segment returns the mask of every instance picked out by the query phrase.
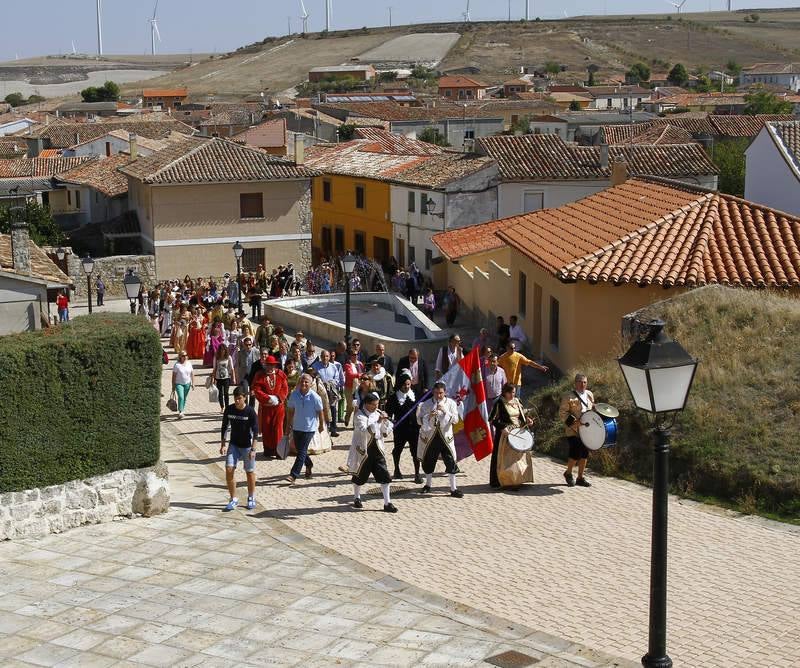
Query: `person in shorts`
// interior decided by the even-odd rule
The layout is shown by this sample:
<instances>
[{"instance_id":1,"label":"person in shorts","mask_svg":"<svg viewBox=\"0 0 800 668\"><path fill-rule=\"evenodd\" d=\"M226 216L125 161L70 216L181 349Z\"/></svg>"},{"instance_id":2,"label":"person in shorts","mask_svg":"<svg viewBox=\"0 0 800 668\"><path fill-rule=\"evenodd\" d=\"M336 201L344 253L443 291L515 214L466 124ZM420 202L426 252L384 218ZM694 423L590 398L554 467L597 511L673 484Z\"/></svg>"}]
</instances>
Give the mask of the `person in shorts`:
<instances>
[{"instance_id":1,"label":"person in shorts","mask_svg":"<svg viewBox=\"0 0 800 668\"><path fill-rule=\"evenodd\" d=\"M584 473L589 455L589 450L580 439L579 430L582 414L594 407L594 396L587 388L588 383L587 377L580 373L575 375L573 391L562 398L559 412L560 418L565 426L565 434L569 447L567 467L564 475L567 485L571 487L576 485L584 487L591 487L590 483L585 479ZM573 478L573 469L576 463L578 467L578 475L577 480Z\"/></svg>"},{"instance_id":2,"label":"person in shorts","mask_svg":"<svg viewBox=\"0 0 800 668\"><path fill-rule=\"evenodd\" d=\"M226 436L230 430L229 444L227 448L226 467L226 481L230 498L225 510L232 511L237 507L239 502L236 496L235 470L239 461L242 460L246 476L248 493L247 508L251 510L255 507L255 463L256 443L258 435L258 421L256 411L247 404L248 390L239 385L234 391L234 403L227 406L224 410L221 431L221 439L220 454L226 454Z\"/></svg>"}]
</instances>

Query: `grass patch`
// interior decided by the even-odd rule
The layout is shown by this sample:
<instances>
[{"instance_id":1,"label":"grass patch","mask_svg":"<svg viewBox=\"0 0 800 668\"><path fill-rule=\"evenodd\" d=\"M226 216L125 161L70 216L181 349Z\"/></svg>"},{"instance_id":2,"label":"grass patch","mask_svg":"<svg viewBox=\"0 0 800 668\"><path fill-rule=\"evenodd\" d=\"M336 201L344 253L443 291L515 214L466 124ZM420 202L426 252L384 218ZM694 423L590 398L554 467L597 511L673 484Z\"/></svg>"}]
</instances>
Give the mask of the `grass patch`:
<instances>
[{"instance_id":1,"label":"grass patch","mask_svg":"<svg viewBox=\"0 0 800 668\"><path fill-rule=\"evenodd\" d=\"M672 492L692 498L713 499L742 512L795 521L800 517L800 399L795 389L800 357L800 300L783 294L715 287L698 290L646 310L643 319L660 316L667 324L667 332L701 361L686 410L680 415L672 431L670 470ZM591 454L590 466L599 473L650 484L652 477L652 438L644 414L635 409L614 355L605 361L588 364L580 370L587 374L597 401L610 403L620 409L618 446ZM571 390L573 370L557 385L541 390L529 400L539 410L544 426L537 435L539 449L564 459L567 451L557 413L560 396Z\"/></svg>"}]
</instances>

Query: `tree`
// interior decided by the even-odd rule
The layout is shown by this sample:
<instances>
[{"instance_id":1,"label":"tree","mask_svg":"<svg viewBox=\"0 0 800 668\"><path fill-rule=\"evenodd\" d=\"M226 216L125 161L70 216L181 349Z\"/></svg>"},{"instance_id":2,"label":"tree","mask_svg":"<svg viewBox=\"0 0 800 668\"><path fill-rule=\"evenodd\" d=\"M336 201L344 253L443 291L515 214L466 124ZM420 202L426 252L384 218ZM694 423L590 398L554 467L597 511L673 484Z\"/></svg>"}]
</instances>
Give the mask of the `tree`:
<instances>
[{"instance_id":1,"label":"tree","mask_svg":"<svg viewBox=\"0 0 800 668\"><path fill-rule=\"evenodd\" d=\"M339 140L343 142L349 141L353 139L355 134L356 126L353 124L348 124L346 123L338 127L337 133Z\"/></svg>"},{"instance_id":2,"label":"tree","mask_svg":"<svg viewBox=\"0 0 800 668\"><path fill-rule=\"evenodd\" d=\"M670 71L668 75L668 81L673 84L679 86L685 85L688 80L688 73L684 65L678 62Z\"/></svg>"},{"instance_id":3,"label":"tree","mask_svg":"<svg viewBox=\"0 0 800 668\"><path fill-rule=\"evenodd\" d=\"M393 82L397 80L397 72L393 70L389 71L385 71L378 74L378 82Z\"/></svg>"},{"instance_id":4,"label":"tree","mask_svg":"<svg viewBox=\"0 0 800 668\"><path fill-rule=\"evenodd\" d=\"M433 79L436 78L436 72L429 68L422 65L416 65L411 72L411 78L423 80Z\"/></svg>"},{"instance_id":5,"label":"tree","mask_svg":"<svg viewBox=\"0 0 800 668\"><path fill-rule=\"evenodd\" d=\"M36 201L26 201L24 217L29 226L29 233L32 241L39 246L46 245L61 245L65 239L63 232L53 219L48 208L41 205ZM6 234L10 233L11 213L10 207L0 207L0 233Z\"/></svg>"},{"instance_id":6,"label":"tree","mask_svg":"<svg viewBox=\"0 0 800 668\"><path fill-rule=\"evenodd\" d=\"M26 103L24 96L18 92L14 92L6 96L4 101L13 107L21 106Z\"/></svg>"},{"instance_id":7,"label":"tree","mask_svg":"<svg viewBox=\"0 0 800 668\"><path fill-rule=\"evenodd\" d=\"M745 152L749 143L748 139L723 140L715 145L713 151L713 160L720 170L719 181L719 190L724 193L740 197L744 197L745 171Z\"/></svg>"},{"instance_id":8,"label":"tree","mask_svg":"<svg viewBox=\"0 0 800 668\"><path fill-rule=\"evenodd\" d=\"M553 61L546 61L544 68L546 73L551 74L556 74L561 71L561 67L557 62Z\"/></svg>"},{"instance_id":9,"label":"tree","mask_svg":"<svg viewBox=\"0 0 800 668\"><path fill-rule=\"evenodd\" d=\"M645 82L649 80L651 72L649 67L645 64L641 62L636 62L630 69L626 76L636 83L641 82Z\"/></svg>"},{"instance_id":10,"label":"tree","mask_svg":"<svg viewBox=\"0 0 800 668\"><path fill-rule=\"evenodd\" d=\"M791 114L793 109L792 103L788 101L779 99L776 95L766 90L759 90L745 95L744 99L746 103L744 113L749 115L764 114Z\"/></svg>"},{"instance_id":11,"label":"tree","mask_svg":"<svg viewBox=\"0 0 800 668\"><path fill-rule=\"evenodd\" d=\"M32 104L39 103L45 101L45 97L39 95L33 94L28 98L27 103L28 104Z\"/></svg>"},{"instance_id":12,"label":"tree","mask_svg":"<svg viewBox=\"0 0 800 668\"><path fill-rule=\"evenodd\" d=\"M587 67L588 77L587 82L587 86L591 87L595 85L595 75L600 69L599 65L593 64L589 64Z\"/></svg>"},{"instance_id":13,"label":"tree","mask_svg":"<svg viewBox=\"0 0 800 668\"><path fill-rule=\"evenodd\" d=\"M569 105L569 110L572 111L581 111L581 107L579 102L576 100L572 100Z\"/></svg>"},{"instance_id":14,"label":"tree","mask_svg":"<svg viewBox=\"0 0 800 668\"><path fill-rule=\"evenodd\" d=\"M437 128L431 127L427 127L421 131L417 138L421 141L439 146L446 147L450 146L450 145L445 136L441 134Z\"/></svg>"},{"instance_id":15,"label":"tree","mask_svg":"<svg viewBox=\"0 0 800 668\"><path fill-rule=\"evenodd\" d=\"M92 86L82 90L81 95L84 102L93 102L116 101L119 99L120 91L119 87L114 81L106 81L104 85L100 87L96 87Z\"/></svg>"},{"instance_id":16,"label":"tree","mask_svg":"<svg viewBox=\"0 0 800 668\"><path fill-rule=\"evenodd\" d=\"M731 75L736 76L741 72L742 68L735 59L730 59L726 64L726 72Z\"/></svg>"},{"instance_id":17,"label":"tree","mask_svg":"<svg viewBox=\"0 0 800 668\"><path fill-rule=\"evenodd\" d=\"M521 133L522 134L526 134L530 133L530 116L524 115L526 116L519 117L511 124L510 129L513 134Z\"/></svg>"}]
</instances>

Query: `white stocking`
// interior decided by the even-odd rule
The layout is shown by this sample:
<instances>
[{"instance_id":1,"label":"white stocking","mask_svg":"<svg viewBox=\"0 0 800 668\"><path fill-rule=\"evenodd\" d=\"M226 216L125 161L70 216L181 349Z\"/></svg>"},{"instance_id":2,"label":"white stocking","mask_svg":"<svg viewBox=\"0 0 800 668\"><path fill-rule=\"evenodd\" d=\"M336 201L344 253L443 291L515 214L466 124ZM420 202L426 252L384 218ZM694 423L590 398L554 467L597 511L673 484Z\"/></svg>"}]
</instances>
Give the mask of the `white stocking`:
<instances>
[{"instance_id":1,"label":"white stocking","mask_svg":"<svg viewBox=\"0 0 800 668\"><path fill-rule=\"evenodd\" d=\"M455 491L457 489L456 480L456 474L452 473L449 474L450 487L451 491Z\"/></svg>"},{"instance_id":2,"label":"white stocking","mask_svg":"<svg viewBox=\"0 0 800 668\"><path fill-rule=\"evenodd\" d=\"M381 484L381 489L383 494L384 504L387 505L391 503L390 492L390 486L387 482L387 484Z\"/></svg>"},{"instance_id":3,"label":"white stocking","mask_svg":"<svg viewBox=\"0 0 800 668\"><path fill-rule=\"evenodd\" d=\"M426 486L431 487L432 485L432 473L428 473L430 474L426 474Z\"/></svg>"},{"instance_id":4,"label":"white stocking","mask_svg":"<svg viewBox=\"0 0 800 668\"><path fill-rule=\"evenodd\" d=\"M361 485L354 484L353 486L355 499L360 499L360 495Z\"/></svg>"}]
</instances>

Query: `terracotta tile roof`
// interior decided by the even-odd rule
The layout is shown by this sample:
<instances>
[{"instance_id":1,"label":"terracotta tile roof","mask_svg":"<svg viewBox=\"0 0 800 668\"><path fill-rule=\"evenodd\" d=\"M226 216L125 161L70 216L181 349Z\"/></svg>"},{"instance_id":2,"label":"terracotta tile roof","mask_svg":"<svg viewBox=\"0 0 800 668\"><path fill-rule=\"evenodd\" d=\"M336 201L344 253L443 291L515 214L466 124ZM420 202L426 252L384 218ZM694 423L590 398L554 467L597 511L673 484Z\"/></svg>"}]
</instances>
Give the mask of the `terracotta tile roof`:
<instances>
[{"instance_id":1,"label":"terracotta tile roof","mask_svg":"<svg viewBox=\"0 0 800 668\"><path fill-rule=\"evenodd\" d=\"M121 130L135 133L139 136L154 139L160 139L175 131L189 136L194 133L194 129L179 120L141 120L121 119L111 121L79 123L60 120L37 128L25 137L49 139L51 148L66 148L85 141L98 138L113 130Z\"/></svg>"},{"instance_id":2,"label":"terracotta tile roof","mask_svg":"<svg viewBox=\"0 0 800 668\"><path fill-rule=\"evenodd\" d=\"M634 97L650 98L652 94L651 89L646 89L636 85L623 85L619 86L597 86L589 87L585 89L592 96L596 98L601 97L617 96Z\"/></svg>"},{"instance_id":3,"label":"terracotta tile roof","mask_svg":"<svg viewBox=\"0 0 800 668\"><path fill-rule=\"evenodd\" d=\"M0 178L44 177L49 178L56 174L79 165L89 159L88 157L70 157L38 158L24 158L0 160Z\"/></svg>"},{"instance_id":4,"label":"terracotta tile roof","mask_svg":"<svg viewBox=\"0 0 800 668\"><path fill-rule=\"evenodd\" d=\"M716 130L716 134L729 137L755 137L761 130L767 121L790 121L796 118L792 115L715 115L710 117L711 122Z\"/></svg>"},{"instance_id":5,"label":"terracotta tile roof","mask_svg":"<svg viewBox=\"0 0 800 668\"><path fill-rule=\"evenodd\" d=\"M14 137L0 136L0 158L7 159L25 157L27 153L27 142L21 137Z\"/></svg>"},{"instance_id":6,"label":"terracotta tile roof","mask_svg":"<svg viewBox=\"0 0 800 668\"><path fill-rule=\"evenodd\" d=\"M179 133L172 133L162 139L153 139L137 136L137 147L148 149L155 152L164 149L169 143L171 137L173 141L177 138L183 139L187 136ZM122 130L114 130L106 134L109 136L128 142L130 137L130 132Z\"/></svg>"},{"instance_id":7,"label":"terracotta tile roof","mask_svg":"<svg viewBox=\"0 0 800 668\"><path fill-rule=\"evenodd\" d=\"M501 85L506 86L524 86L530 88L534 87L530 81L522 79L514 79L506 81Z\"/></svg>"},{"instance_id":8,"label":"terracotta tile roof","mask_svg":"<svg viewBox=\"0 0 800 668\"><path fill-rule=\"evenodd\" d=\"M61 182L87 186L96 190L109 197L114 197L126 194L128 190L128 181L126 176L119 172L117 168L125 165L131 161L130 155L121 153L110 157L91 159L82 164L67 171L58 174L54 177Z\"/></svg>"},{"instance_id":9,"label":"terracotta tile roof","mask_svg":"<svg viewBox=\"0 0 800 668\"><path fill-rule=\"evenodd\" d=\"M508 99L483 100L467 103L467 118L471 117L473 110L478 109L483 113L512 112L526 112L530 113L555 112L559 111L560 107L551 100L549 102L547 98L539 99ZM464 105L455 105L463 112Z\"/></svg>"},{"instance_id":10,"label":"terracotta tile roof","mask_svg":"<svg viewBox=\"0 0 800 668\"><path fill-rule=\"evenodd\" d=\"M385 121L430 121L446 119L463 119L464 111L463 105L439 104L435 107L408 107L392 102L366 102L364 103L323 103L313 106L326 113L330 113L343 110L348 112L349 118L356 117L376 118ZM466 111L469 117L494 118L500 118L497 114L487 110L478 108Z\"/></svg>"},{"instance_id":11,"label":"terracotta tile roof","mask_svg":"<svg viewBox=\"0 0 800 668\"><path fill-rule=\"evenodd\" d=\"M149 184L190 184L264 181L311 178L319 174L305 165L296 165L292 161L220 138L205 139L197 138L187 138L180 142L175 142L163 150L146 157L141 157L119 169L122 173Z\"/></svg>"},{"instance_id":12,"label":"terracotta tile roof","mask_svg":"<svg viewBox=\"0 0 800 668\"><path fill-rule=\"evenodd\" d=\"M656 122L662 121L683 129L695 136L702 135L716 135L716 130L710 119L710 117L703 112L695 113L691 112L677 115L669 115L668 119L658 119Z\"/></svg>"},{"instance_id":13,"label":"terracotta tile roof","mask_svg":"<svg viewBox=\"0 0 800 668\"><path fill-rule=\"evenodd\" d=\"M375 146L366 145L359 150L399 155L437 155L444 152L442 148L432 144L411 138L379 128L356 128L354 136L359 139L369 139Z\"/></svg>"},{"instance_id":14,"label":"terracotta tile roof","mask_svg":"<svg viewBox=\"0 0 800 668\"><path fill-rule=\"evenodd\" d=\"M651 180L630 180L625 183L562 207L543 210L505 220L513 222L496 233L501 240L564 281L575 280L691 287L713 284L750 287L800 287L800 219L748 201L714 192Z\"/></svg>"},{"instance_id":15,"label":"terracotta tile roof","mask_svg":"<svg viewBox=\"0 0 800 668\"><path fill-rule=\"evenodd\" d=\"M661 103L673 103L679 107L704 106L728 106L733 105L740 106L746 103L744 99L745 93L728 93L711 92L707 93L685 93L672 96L666 98L662 98Z\"/></svg>"},{"instance_id":16,"label":"terracotta tile roof","mask_svg":"<svg viewBox=\"0 0 800 668\"><path fill-rule=\"evenodd\" d=\"M766 123L769 132L779 149L784 155L789 163L794 165L796 173L800 176L800 120L793 121L771 121Z\"/></svg>"},{"instance_id":17,"label":"terracotta tile roof","mask_svg":"<svg viewBox=\"0 0 800 668\"><path fill-rule=\"evenodd\" d=\"M751 66L742 68L742 72L746 74L795 74L800 73L800 63L758 63Z\"/></svg>"},{"instance_id":18,"label":"terracotta tile roof","mask_svg":"<svg viewBox=\"0 0 800 668\"><path fill-rule=\"evenodd\" d=\"M53 158L58 157L62 154L60 149L44 149L40 151L37 157L40 158Z\"/></svg>"},{"instance_id":19,"label":"terracotta tile roof","mask_svg":"<svg viewBox=\"0 0 800 668\"><path fill-rule=\"evenodd\" d=\"M485 169L494 168L496 163L492 158L462 153L446 153L438 155L430 156L426 159L399 172L391 179L395 182L418 187L439 189L444 188L450 183L474 174Z\"/></svg>"},{"instance_id":20,"label":"terracotta tile roof","mask_svg":"<svg viewBox=\"0 0 800 668\"><path fill-rule=\"evenodd\" d=\"M46 281L51 285L66 286L72 285L72 281L47 255L41 248L31 241L30 246L31 277ZM14 268L11 239L11 235L5 234L0 234L0 271L26 276Z\"/></svg>"},{"instance_id":21,"label":"terracotta tile roof","mask_svg":"<svg viewBox=\"0 0 800 668\"><path fill-rule=\"evenodd\" d=\"M166 88L162 89L158 88L147 88L143 89L143 97L186 97L188 94L188 89L184 87L182 88Z\"/></svg>"},{"instance_id":22,"label":"terracotta tile roof","mask_svg":"<svg viewBox=\"0 0 800 668\"><path fill-rule=\"evenodd\" d=\"M584 147L565 142L560 136L553 134L531 134L519 136L495 136L482 138L477 141L477 150L497 159L503 180L559 180L608 179L611 173L610 167L601 167L600 162L600 147ZM719 173L699 144L687 144L639 145L618 145L609 147L609 160L628 162L629 174L675 178Z\"/></svg>"},{"instance_id":23,"label":"terracotta tile roof","mask_svg":"<svg viewBox=\"0 0 800 668\"><path fill-rule=\"evenodd\" d=\"M276 148L286 146L287 141L286 134L286 122L284 118L279 118L265 121L257 125L251 127L235 135L232 139L249 145L261 148Z\"/></svg>"},{"instance_id":24,"label":"terracotta tile roof","mask_svg":"<svg viewBox=\"0 0 800 668\"><path fill-rule=\"evenodd\" d=\"M444 76L439 79L438 84L438 88L461 88L476 87L485 88L485 85L471 78L461 75L456 75L454 76Z\"/></svg>"},{"instance_id":25,"label":"terracotta tile roof","mask_svg":"<svg viewBox=\"0 0 800 668\"><path fill-rule=\"evenodd\" d=\"M645 144L688 144L694 141L691 133L678 125L674 125L668 122L662 122L660 118L658 121L652 121L641 123L601 126L601 132L606 144L610 145L630 143Z\"/></svg>"},{"instance_id":26,"label":"terracotta tile roof","mask_svg":"<svg viewBox=\"0 0 800 668\"><path fill-rule=\"evenodd\" d=\"M468 256L486 252L501 248L506 244L496 233L513 224L514 218L491 221L435 234L430 238L443 255L451 261L455 261Z\"/></svg>"}]
</instances>

